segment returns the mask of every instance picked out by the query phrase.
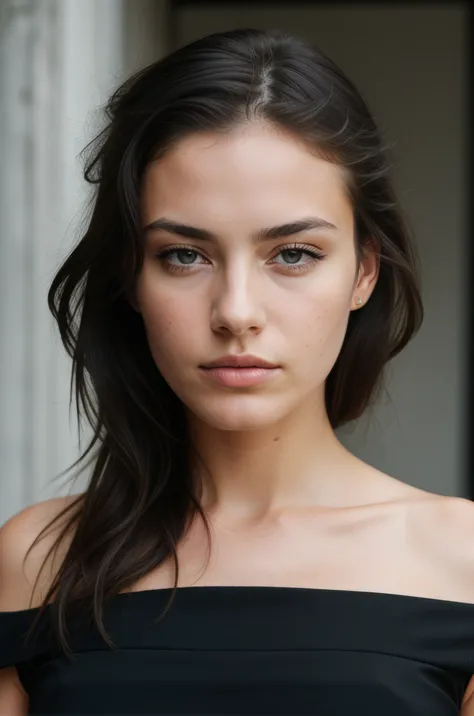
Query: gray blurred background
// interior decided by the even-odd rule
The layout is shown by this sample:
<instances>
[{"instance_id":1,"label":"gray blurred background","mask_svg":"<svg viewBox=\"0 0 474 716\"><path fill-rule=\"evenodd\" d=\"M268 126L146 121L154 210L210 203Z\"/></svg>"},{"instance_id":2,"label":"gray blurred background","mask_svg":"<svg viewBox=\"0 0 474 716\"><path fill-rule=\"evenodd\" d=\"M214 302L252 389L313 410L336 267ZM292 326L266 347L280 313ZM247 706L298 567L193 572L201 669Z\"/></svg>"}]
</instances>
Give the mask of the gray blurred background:
<instances>
[{"instance_id":1,"label":"gray blurred background","mask_svg":"<svg viewBox=\"0 0 474 716\"><path fill-rule=\"evenodd\" d=\"M46 292L58 263L79 236L88 215L84 205L90 193L82 179L79 153L101 125L100 107L110 93L127 75L183 44L208 33L238 27L277 27L292 31L316 43L340 65L362 92L393 149L395 185L416 235L421 256L426 317L421 332L391 366L387 393L365 418L340 432L343 442L359 456L393 476L427 490L448 495L470 496L467 475L467 347L468 341L467 128L467 3L384 4L297 2L172 2L168 0L0 0L0 524L25 506L72 490L54 478L80 455L74 408L69 412L69 360L60 344L46 305ZM80 492L87 477L77 482L71 492ZM90 433L82 432L82 448Z\"/></svg>"}]
</instances>

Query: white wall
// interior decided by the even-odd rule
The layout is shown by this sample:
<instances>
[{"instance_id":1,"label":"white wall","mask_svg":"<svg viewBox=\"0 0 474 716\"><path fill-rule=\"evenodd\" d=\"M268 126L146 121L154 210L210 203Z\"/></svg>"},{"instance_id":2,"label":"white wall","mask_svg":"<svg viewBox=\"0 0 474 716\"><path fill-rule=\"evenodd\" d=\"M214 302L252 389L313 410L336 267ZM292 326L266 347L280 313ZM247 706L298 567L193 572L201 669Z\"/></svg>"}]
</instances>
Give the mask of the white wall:
<instances>
[{"instance_id":1,"label":"white wall","mask_svg":"<svg viewBox=\"0 0 474 716\"><path fill-rule=\"evenodd\" d=\"M396 142L396 187L416 233L423 269L423 296L427 315L420 334L391 365L390 398L382 401L372 415L368 415L351 430L340 431L345 443L358 455L392 475L423 488L444 494L466 494L464 425L466 408L465 355L467 320L466 210L467 84L467 10L457 3L377 5L373 4L299 5L259 5L258 0L252 4L220 6L183 7L179 12L178 45L182 45L202 35L235 27L279 27L299 34L316 43L341 66L362 91L389 140Z\"/></svg>"},{"instance_id":2,"label":"white wall","mask_svg":"<svg viewBox=\"0 0 474 716\"><path fill-rule=\"evenodd\" d=\"M84 206L89 190L82 178L82 163L78 155L95 133L101 119L99 111L111 90L139 66L159 56L164 50L166 0L3 0L0 6L0 428L0 524L18 510L40 499L82 489L82 482L63 490L64 479L51 482L80 455L74 406L69 414L70 362L62 348L46 302L47 289L61 259L79 236L85 217ZM83 449L90 433L83 433Z\"/></svg>"}]
</instances>

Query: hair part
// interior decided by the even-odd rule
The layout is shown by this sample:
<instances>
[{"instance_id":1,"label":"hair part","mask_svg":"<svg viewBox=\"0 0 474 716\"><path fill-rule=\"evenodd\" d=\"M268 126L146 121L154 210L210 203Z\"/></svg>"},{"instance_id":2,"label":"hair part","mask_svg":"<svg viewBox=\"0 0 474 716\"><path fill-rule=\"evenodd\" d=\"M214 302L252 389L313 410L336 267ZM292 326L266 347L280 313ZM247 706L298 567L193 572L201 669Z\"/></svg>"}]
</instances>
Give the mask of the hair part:
<instances>
[{"instance_id":1,"label":"hair part","mask_svg":"<svg viewBox=\"0 0 474 716\"><path fill-rule=\"evenodd\" d=\"M175 565L175 581L165 614L176 594L179 574L177 547L195 517L202 516L210 542L209 526L190 469L190 461L199 459L188 437L184 407L159 372L150 353L141 317L129 303L143 262L143 233L140 221L141 180L150 161L162 158L178 141L196 132L228 131L246 122L262 121L288 131L310 149L342 167L354 212L357 255L360 260L370 243L377 245L381 271L368 304L350 315L342 349L326 381L325 402L333 429L358 418L377 397L388 361L401 351L421 325L423 315L415 246L394 195L386 152L371 113L354 85L326 55L302 39L278 30L237 29L200 38L134 74L112 94L105 108L108 124L86 148L90 154L84 170L85 181L97 185L88 229L57 271L48 292L48 303L68 355L72 358L71 399L75 393L79 426L81 408L94 433L90 444L70 469L89 459L71 478L93 465L86 492L61 512L53 522L71 513L52 549L69 533L71 544L37 615L38 620L51 599L53 622L63 650L68 653L66 614L76 604L85 604L105 642L114 645L102 624L105 602L171 557Z\"/></svg>"}]
</instances>

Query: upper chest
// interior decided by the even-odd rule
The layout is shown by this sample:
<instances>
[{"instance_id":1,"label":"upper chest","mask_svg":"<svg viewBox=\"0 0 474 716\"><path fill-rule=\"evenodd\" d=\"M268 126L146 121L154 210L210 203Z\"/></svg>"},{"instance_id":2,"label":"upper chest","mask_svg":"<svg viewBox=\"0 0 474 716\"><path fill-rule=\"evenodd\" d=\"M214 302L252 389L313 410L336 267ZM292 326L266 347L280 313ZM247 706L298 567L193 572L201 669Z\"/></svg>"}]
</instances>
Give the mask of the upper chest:
<instances>
[{"instance_id":1,"label":"upper chest","mask_svg":"<svg viewBox=\"0 0 474 716\"><path fill-rule=\"evenodd\" d=\"M201 520L196 521L178 547L179 571L179 586L242 585L299 587L400 593L459 601L474 601L474 587L464 567L466 560L461 550L456 550L453 517L441 504L430 504L410 502L365 509L323 513L309 510L298 514L290 514L247 528L233 526L216 518L211 523L211 538L210 553L206 532ZM170 559L137 583L133 589L165 588L174 585L174 562Z\"/></svg>"}]
</instances>

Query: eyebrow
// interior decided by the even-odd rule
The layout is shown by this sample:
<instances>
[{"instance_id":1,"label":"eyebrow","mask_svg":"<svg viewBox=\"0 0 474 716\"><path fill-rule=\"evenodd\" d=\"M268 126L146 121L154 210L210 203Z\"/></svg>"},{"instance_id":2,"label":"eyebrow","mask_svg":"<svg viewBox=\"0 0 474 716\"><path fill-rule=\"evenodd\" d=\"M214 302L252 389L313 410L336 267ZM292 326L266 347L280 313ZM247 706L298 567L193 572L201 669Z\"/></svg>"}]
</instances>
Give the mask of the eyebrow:
<instances>
[{"instance_id":1,"label":"eyebrow","mask_svg":"<svg viewBox=\"0 0 474 716\"><path fill-rule=\"evenodd\" d=\"M261 229L252 235L252 240L256 243L267 240L273 240L286 237L313 229L338 229L335 225L319 217L307 217L288 223L268 228ZM209 241L217 240L217 236L208 230L173 222L163 217L152 222L145 227L143 231L158 230L163 230L184 237L198 240Z\"/></svg>"}]
</instances>

